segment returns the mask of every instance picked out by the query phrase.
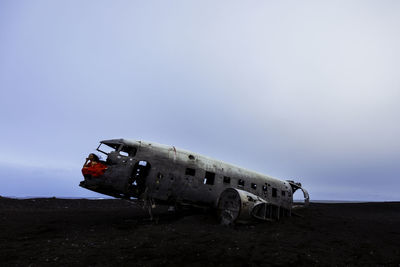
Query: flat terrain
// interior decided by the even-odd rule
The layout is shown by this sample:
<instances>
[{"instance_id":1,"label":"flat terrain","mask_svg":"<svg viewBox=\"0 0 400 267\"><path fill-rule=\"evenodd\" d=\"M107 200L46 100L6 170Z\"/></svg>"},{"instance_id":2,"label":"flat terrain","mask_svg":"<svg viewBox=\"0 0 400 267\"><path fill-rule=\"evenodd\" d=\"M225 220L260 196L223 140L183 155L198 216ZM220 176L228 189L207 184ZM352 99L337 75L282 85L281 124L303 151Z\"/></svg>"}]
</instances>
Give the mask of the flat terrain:
<instances>
[{"instance_id":1,"label":"flat terrain","mask_svg":"<svg viewBox=\"0 0 400 267\"><path fill-rule=\"evenodd\" d=\"M7 266L192 266L379 266L400 266L400 203L321 204L312 203L309 208L295 211L300 215L273 222L255 222L251 224L228 227L220 225L212 214L201 210L196 212L186 211L179 215L169 214L164 207L156 209L156 219L150 222L146 212L129 202L121 200L93 200L37 199L21 200L0 198L0 266Z\"/></svg>"}]
</instances>

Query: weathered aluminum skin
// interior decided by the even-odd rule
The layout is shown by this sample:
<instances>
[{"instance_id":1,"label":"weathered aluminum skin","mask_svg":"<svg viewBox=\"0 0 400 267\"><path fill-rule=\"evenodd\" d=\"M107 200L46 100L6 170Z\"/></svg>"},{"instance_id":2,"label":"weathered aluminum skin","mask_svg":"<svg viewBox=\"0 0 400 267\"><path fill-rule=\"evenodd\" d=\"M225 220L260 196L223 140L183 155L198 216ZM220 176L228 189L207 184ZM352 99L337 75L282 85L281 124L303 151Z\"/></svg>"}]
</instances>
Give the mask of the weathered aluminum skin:
<instances>
[{"instance_id":1,"label":"weathered aluminum skin","mask_svg":"<svg viewBox=\"0 0 400 267\"><path fill-rule=\"evenodd\" d=\"M133 197L151 199L168 203L185 203L203 206L217 207L222 191L231 188L247 192L262 199L266 203L270 204L284 210L290 214L293 203L293 191L302 187L293 187L293 183L268 176L188 151L165 145L141 141L132 141L124 139L101 140L101 143L115 147L116 151L109 153L107 159L108 169L102 177L89 179L81 182L81 186L91 190L116 197L127 198ZM132 184L134 172L140 179L144 179L145 185L136 186ZM125 156L120 153L121 149L126 151L129 148L137 151L131 155ZM213 184L207 184L205 180L206 172L216 175L207 181ZM188 174L187 168L195 170L195 175ZM231 178L229 183L223 181L225 176ZM239 185L239 180L244 181L244 185Z\"/></svg>"}]
</instances>

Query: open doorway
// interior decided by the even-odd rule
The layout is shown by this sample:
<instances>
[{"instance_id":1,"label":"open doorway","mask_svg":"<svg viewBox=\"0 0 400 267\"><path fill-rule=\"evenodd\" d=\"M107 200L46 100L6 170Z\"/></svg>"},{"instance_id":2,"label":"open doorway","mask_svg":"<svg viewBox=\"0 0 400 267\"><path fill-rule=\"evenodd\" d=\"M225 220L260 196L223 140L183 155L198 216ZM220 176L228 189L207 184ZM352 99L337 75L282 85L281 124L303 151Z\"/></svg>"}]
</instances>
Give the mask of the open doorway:
<instances>
[{"instance_id":1,"label":"open doorway","mask_svg":"<svg viewBox=\"0 0 400 267\"><path fill-rule=\"evenodd\" d=\"M146 178L148 175L150 171L151 165L146 161L138 161L134 166L131 176L129 180L129 190L133 197L138 197L142 194L143 194L146 188Z\"/></svg>"}]
</instances>

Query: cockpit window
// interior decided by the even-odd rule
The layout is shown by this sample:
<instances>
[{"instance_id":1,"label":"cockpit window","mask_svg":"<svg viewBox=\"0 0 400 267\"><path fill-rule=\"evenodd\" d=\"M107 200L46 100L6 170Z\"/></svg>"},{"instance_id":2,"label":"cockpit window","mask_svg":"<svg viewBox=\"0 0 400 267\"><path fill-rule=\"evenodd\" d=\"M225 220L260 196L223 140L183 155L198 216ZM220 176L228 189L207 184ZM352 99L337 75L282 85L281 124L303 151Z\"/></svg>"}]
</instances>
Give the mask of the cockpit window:
<instances>
[{"instance_id":1,"label":"cockpit window","mask_svg":"<svg viewBox=\"0 0 400 267\"><path fill-rule=\"evenodd\" d=\"M97 151L101 152L107 155L111 152L116 151L119 147L121 145L117 144L109 144L101 143L97 149Z\"/></svg>"},{"instance_id":2,"label":"cockpit window","mask_svg":"<svg viewBox=\"0 0 400 267\"><path fill-rule=\"evenodd\" d=\"M136 149L135 147L123 146L120 151L120 154L126 156L134 157L136 153Z\"/></svg>"},{"instance_id":3,"label":"cockpit window","mask_svg":"<svg viewBox=\"0 0 400 267\"><path fill-rule=\"evenodd\" d=\"M121 156L125 156L125 157L130 155L126 152L121 150L119 153Z\"/></svg>"}]
</instances>

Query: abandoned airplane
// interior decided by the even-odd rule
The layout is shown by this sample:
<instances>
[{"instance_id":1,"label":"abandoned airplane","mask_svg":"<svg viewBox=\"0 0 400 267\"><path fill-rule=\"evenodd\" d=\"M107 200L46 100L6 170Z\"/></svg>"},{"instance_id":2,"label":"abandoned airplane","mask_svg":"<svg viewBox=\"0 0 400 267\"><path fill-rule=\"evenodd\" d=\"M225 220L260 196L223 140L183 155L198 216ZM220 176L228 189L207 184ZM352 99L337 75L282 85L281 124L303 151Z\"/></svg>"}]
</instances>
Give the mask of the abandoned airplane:
<instances>
[{"instance_id":1,"label":"abandoned airplane","mask_svg":"<svg viewBox=\"0 0 400 267\"><path fill-rule=\"evenodd\" d=\"M90 154L86 161L82 170L85 179L79 183L81 187L103 194L124 199L141 199L152 206L156 204L164 204L168 205L185 204L216 208L222 223L226 224L247 221L253 217L264 220L272 220L291 215L294 192L299 189L303 191L305 206L309 201L309 196L306 190L302 188L301 184L293 181L284 181L216 160L194 153L169 146L140 141L131 141L124 139L102 140L96 150L106 155L106 161L100 161L96 155Z\"/></svg>"}]
</instances>

